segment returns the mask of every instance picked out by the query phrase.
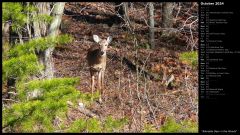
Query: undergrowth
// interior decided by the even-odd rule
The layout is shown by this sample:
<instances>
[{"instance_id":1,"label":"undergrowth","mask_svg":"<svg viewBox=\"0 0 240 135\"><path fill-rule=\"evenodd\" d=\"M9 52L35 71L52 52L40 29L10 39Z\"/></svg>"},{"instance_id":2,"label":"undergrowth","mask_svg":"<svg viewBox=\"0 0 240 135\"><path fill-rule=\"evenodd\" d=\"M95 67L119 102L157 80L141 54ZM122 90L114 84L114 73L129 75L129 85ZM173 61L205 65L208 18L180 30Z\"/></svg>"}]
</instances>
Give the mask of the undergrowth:
<instances>
[{"instance_id":1,"label":"undergrowth","mask_svg":"<svg viewBox=\"0 0 240 135\"><path fill-rule=\"evenodd\" d=\"M198 55L197 51L192 51L190 52L185 52L180 54L180 57L179 57L182 62L187 64L193 67L193 68L197 68L198 64Z\"/></svg>"}]
</instances>

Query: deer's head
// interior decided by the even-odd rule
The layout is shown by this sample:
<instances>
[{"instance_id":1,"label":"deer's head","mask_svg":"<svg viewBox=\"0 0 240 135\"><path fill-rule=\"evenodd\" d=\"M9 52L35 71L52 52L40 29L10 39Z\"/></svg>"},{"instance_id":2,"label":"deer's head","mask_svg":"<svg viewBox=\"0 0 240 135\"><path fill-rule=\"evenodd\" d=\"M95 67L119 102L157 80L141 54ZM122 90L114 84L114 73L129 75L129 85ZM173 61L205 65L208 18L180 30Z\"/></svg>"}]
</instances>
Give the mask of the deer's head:
<instances>
[{"instance_id":1,"label":"deer's head","mask_svg":"<svg viewBox=\"0 0 240 135\"><path fill-rule=\"evenodd\" d=\"M100 55L106 55L106 53L108 46L112 40L112 37L110 36L106 39L102 39L98 37L100 36L96 35L93 35L93 38L96 43L98 43L100 50Z\"/></svg>"}]
</instances>

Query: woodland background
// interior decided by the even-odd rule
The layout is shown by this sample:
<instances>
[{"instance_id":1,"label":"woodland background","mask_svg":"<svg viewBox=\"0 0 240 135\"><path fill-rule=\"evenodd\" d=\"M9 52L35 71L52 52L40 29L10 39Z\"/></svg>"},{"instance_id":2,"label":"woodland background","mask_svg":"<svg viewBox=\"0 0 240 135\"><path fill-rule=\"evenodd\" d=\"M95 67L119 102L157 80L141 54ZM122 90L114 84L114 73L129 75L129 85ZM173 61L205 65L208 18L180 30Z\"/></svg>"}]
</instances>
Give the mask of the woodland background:
<instances>
[{"instance_id":1,"label":"woodland background","mask_svg":"<svg viewBox=\"0 0 240 135\"><path fill-rule=\"evenodd\" d=\"M194 2L174 2L170 3L162 2L157 3L149 2L122 2L117 3L107 2L92 3L88 2L24 2L18 3L2 2L2 9L2 113L2 132L9 132L198 132L198 10L198 4ZM86 60L87 49L94 44L92 37L93 33L103 38L110 36L114 37L107 53L107 68L105 74L105 92L103 96L103 105L96 102L99 95L97 90L91 98L90 75Z\"/></svg>"}]
</instances>

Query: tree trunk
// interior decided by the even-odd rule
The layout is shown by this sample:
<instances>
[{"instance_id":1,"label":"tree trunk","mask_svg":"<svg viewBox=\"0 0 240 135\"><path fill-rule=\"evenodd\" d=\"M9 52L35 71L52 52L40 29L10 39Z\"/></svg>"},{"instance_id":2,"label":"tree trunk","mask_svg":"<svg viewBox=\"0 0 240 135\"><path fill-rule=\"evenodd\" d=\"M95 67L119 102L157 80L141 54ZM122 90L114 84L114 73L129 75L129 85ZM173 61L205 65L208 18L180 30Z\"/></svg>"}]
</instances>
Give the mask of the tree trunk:
<instances>
[{"instance_id":1,"label":"tree trunk","mask_svg":"<svg viewBox=\"0 0 240 135\"><path fill-rule=\"evenodd\" d=\"M120 14L122 16L124 13L122 6L117 6L121 4L121 2L115 2L115 7L116 5L115 10L115 12ZM115 24L116 22L117 24L121 22L122 20L119 18L121 17L115 16L117 18L113 19L115 20Z\"/></svg>"},{"instance_id":2,"label":"tree trunk","mask_svg":"<svg viewBox=\"0 0 240 135\"><path fill-rule=\"evenodd\" d=\"M53 19L49 29L48 31L48 35L53 36L57 36L58 32L60 26L63 13L65 4L65 2L57 2L54 7L53 12L52 10L52 15Z\"/></svg>"},{"instance_id":3,"label":"tree trunk","mask_svg":"<svg viewBox=\"0 0 240 135\"><path fill-rule=\"evenodd\" d=\"M128 8L128 3L126 2L124 2L122 8L123 6L124 15L123 13L124 19L125 20L131 22L129 21Z\"/></svg>"},{"instance_id":4,"label":"tree trunk","mask_svg":"<svg viewBox=\"0 0 240 135\"><path fill-rule=\"evenodd\" d=\"M48 24L46 22L42 22L40 23L35 21L34 24L34 36L39 37L48 35L47 34ZM34 3L37 8L38 8L38 12L36 13L37 12L33 13L36 15L37 14L43 14L50 15L51 11L50 4L49 2L36 2Z\"/></svg>"},{"instance_id":5,"label":"tree trunk","mask_svg":"<svg viewBox=\"0 0 240 135\"><path fill-rule=\"evenodd\" d=\"M10 22L5 22L7 23L3 23L2 26L3 26L2 31L2 54L5 54L3 53L6 52L10 49L10 40L9 42L10 34ZM11 78L7 78L7 83L6 81L7 86L6 84L7 87L5 92L8 99L10 98L10 94L9 94L6 92L12 91L12 89L15 84L15 79ZM2 55L2 60L5 59L7 59L7 56L3 55Z\"/></svg>"},{"instance_id":6,"label":"tree trunk","mask_svg":"<svg viewBox=\"0 0 240 135\"><path fill-rule=\"evenodd\" d=\"M22 40L23 35L22 37L22 31L18 31L17 33L19 38L19 43L22 44L23 44L23 38Z\"/></svg>"},{"instance_id":7,"label":"tree trunk","mask_svg":"<svg viewBox=\"0 0 240 135\"><path fill-rule=\"evenodd\" d=\"M28 13L27 11L27 24L26 24L28 36L29 37L28 41L31 40L32 36L30 24L30 19L29 21L30 15L29 11ZM28 8L30 6L30 2L26 2Z\"/></svg>"},{"instance_id":8,"label":"tree trunk","mask_svg":"<svg viewBox=\"0 0 240 135\"><path fill-rule=\"evenodd\" d=\"M124 16L123 14L124 18L125 21L129 27L130 31L132 31L132 25L130 19L129 20L128 7L129 3L128 2L124 2L122 8L123 6Z\"/></svg>"},{"instance_id":9,"label":"tree trunk","mask_svg":"<svg viewBox=\"0 0 240 135\"><path fill-rule=\"evenodd\" d=\"M152 50L153 48L154 50L155 46L154 38L155 40L154 35L154 6L152 2L149 2L149 26L150 24L149 31L149 40L151 47Z\"/></svg>"},{"instance_id":10,"label":"tree trunk","mask_svg":"<svg viewBox=\"0 0 240 135\"><path fill-rule=\"evenodd\" d=\"M40 38L42 36L41 33L40 25L38 21L34 21L33 23L33 27L34 31L33 30L34 34L33 33L34 37L35 38ZM39 51L38 53L37 51L38 59L39 63L42 65L44 65L44 51ZM33 4L38 8L38 12L33 12L33 17L35 17L39 14L41 14L41 4L42 4L44 3L40 3L37 2ZM44 72L41 72L41 76L43 77L45 76Z\"/></svg>"},{"instance_id":11,"label":"tree trunk","mask_svg":"<svg viewBox=\"0 0 240 135\"><path fill-rule=\"evenodd\" d=\"M57 2L54 7L52 13L53 19L48 32L49 36L55 37L56 36L57 36L59 28L61 23L62 15L64 10L65 2ZM53 78L54 76L54 65L52 55L54 48L50 47L52 48L48 48L45 52L45 74L47 78Z\"/></svg>"},{"instance_id":12,"label":"tree trunk","mask_svg":"<svg viewBox=\"0 0 240 135\"><path fill-rule=\"evenodd\" d=\"M173 3L169 2L164 2L162 5L162 27L165 28L172 28L173 24L173 14L172 16L173 6L174 6Z\"/></svg>"},{"instance_id":13,"label":"tree trunk","mask_svg":"<svg viewBox=\"0 0 240 135\"><path fill-rule=\"evenodd\" d=\"M38 21L34 21L33 23L33 27L34 31L33 32L34 38L38 38L43 37L47 35L47 30L48 24L44 22L39 23ZM33 17L35 17L40 14L45 14L50 15L50 3L48 2L35 2L34 4L38 9L38 11L37 12L33 12ZM41 74L42 78L44 78L48 75L47 74L45 71L46 67L45 56L45 51L40 51L38 52L37 52L39 63L44 66L45 69L44 70Z\"/></svg>"},{"instance_id":14,"label":"tree trunk","mask_svg":"<svg viewBox=\"0 0 240 135\"><path fill-rule=\"evenodd\" d=\"M2 45L7 44L9 44L9 40L10 32L9 34L10 23L8 22L4 23L1 25L3 26L2 31L2 38L3 36L2 41Z\"/></svg>"},{"instance_id":15,"label":"tree trunk","mask_svg":"<svg viewBox=\"0 0 240 135\"><path fill-rule=\"evenodd\" d=\"M117 6L115 9L116 12L119 13L120 16L123 17L124 20L127 21L129 20L128 11L128 3L126 2L121 3L123 2L116 2L115 5L119 5L122 4L122 6ZM123 21L119 18L118 18L120 22Z\"/></svg>"},{"instance_id":16,"label":"tree trunk","mask_svg":"<svg viewBox=\"0 0 240 135\"><path fill-rule=\"evenodd\" d=\"M51 11L50 2L45 2L41 4L40 5L40 10L41 14L43 14L50 15L51 13ZM46 23L40 23L41 35L43 36L47 36L48 32L47 34L48 30L48 24Z\"/></svg>"}]
</instances>

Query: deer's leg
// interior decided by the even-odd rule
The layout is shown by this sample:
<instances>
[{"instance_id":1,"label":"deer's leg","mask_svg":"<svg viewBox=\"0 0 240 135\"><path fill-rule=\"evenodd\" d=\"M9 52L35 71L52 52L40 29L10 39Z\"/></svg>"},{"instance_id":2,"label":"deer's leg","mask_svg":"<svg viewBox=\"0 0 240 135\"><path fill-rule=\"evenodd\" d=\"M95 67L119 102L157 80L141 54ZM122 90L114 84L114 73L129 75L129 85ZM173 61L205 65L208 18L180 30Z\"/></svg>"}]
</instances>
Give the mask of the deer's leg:
<instances>
[{"instance_id":1,"label":"deer's leg","mask_svg":"<svg viewBox=\"0 0 240 135\"><path fill-rule=\"evenodd\" d=\"M102 97L102 93L101 82L102 71L99 71L98 74L98 86L100 93L99 102L102 102L101 95Z\"/></svg>"},{"instance_id":2,"label":"deer's leg","mask_svg":"<svg viewBox=\"0 0 240 135\"><path fill-rule=\"evenodd\" d=\"M100 71L98 74L98 87L100 91L101 89L101 76L102 72Z\"/></svg>"},{"instance_id":3,"label":"deer's leg","mask_svg":"<svg viewBox=\"0 0 240 135\"><path fill-rule=\"evenodd\" d=\"M94 75L91 75L91 85L92 95L91 99L93 100L93 96L94 84L94 78L95 80Z\"/></svg>"},{"instance_id":4,"label":"deer's leg","mask_svg":"<svg viewBox=\"0 0 240 135\"><path fill-rule=\"evenodd\" d=\"M103 70L101 75L101 79L102 91L102 95L104 95L104 90L105 92L104 87L104 76L105 70Z\"/></svg>"},{"instance_id":5,"label":"deer's leg","mask_svg":"<svg viewBox=\"0 0 240 135\"><path fill-rule=\"evenodd\" d=\"M103 70L102 73L101 80L102 88L104 91L104 76L105 70Z\"/></svg>"}]
</instances>

